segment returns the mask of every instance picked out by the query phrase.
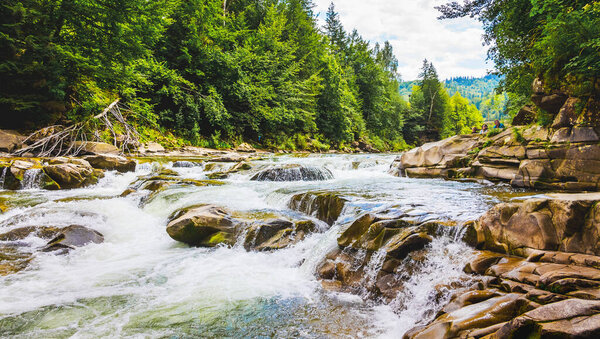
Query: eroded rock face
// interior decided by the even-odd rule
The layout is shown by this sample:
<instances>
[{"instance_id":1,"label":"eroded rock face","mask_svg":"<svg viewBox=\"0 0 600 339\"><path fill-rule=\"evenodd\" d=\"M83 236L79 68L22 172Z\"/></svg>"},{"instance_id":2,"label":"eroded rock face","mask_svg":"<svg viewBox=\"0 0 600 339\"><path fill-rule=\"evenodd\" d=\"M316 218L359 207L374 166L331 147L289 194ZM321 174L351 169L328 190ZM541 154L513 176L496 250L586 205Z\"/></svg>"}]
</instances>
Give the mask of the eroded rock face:
<instances>
[{"instance_id":1,"label":"eroded rock face","mask_svg":"<svg viewBox=\"0 0 600 339\"><path fill-rule=\"evenodd\" d=\"M412 177L439 177L450 178L477 177L495 181L505 181L516 187L522 187L571 191L600 190L600 137L593 127L564 127L554 131L537 126L527 128L510 128L491 138L483 138L477 147L468 143L460 144L474 147L456 155L453 150L447 150L428 144L405 153L391 165L390 173ZM437 143L450 142L452 138Z\"/></svg>"},{"instance_id":2,"label":"eroded rock face","mask_svg":"<svg viewBox=\"0 0 600 339\"><path fill-rule=\"evenodd\" d=\"M122 173L133 171L135 171L136 165L136 161L120 156L116 155L104 154L97 154L84 157L83 159L87 161L93 168L105 170L116 170Z\"/></svg>"},{"instance_id":3,"label":"eroded rock face","mask_svg":"<svg viewBox=\"0 0 600 339\"><path fill-rule=\"evenodd\" d=\"M288 204L291 209L305 213L309 215L313 215L319 219L326 222L327 224L332 225L338 218L341 214L347 200L338 194L331 192L308 192L294 195Z\"/></svg>"},{"instance_id":4,"label":"eroded rock face","mask_svg":"<svg viewBox=\"0 0 600 339\"><path fill-rule=\"evenodd\" d=\"M480 247L504 253L521 254L526 248L533 249L582 253L600 255L600 249L600 195L574 195L563 195L558 199L531 199L521 203L506 203L497 205L481 217L476 227Z\"/></svg>"},{"instance_id":5,"label":"eroded rock face","mask_svg":"<svg viewBox=\"0 0 600 339\"><path fill-rule=\"evenodd\" d=\"M327 168L307 167L299 165L287 165L285 166L270 168L263 170L253 176L250 180L261 181L320 181L333 179L333 174Z\"/></svg>"},{"instance_id":6,"label":"eroded rock face","mask_svg":"<svg viewBox=\"0 0 600 339\"><path fill-rule=\"evenodd\" d=\"M167 232L172 239L185 243L191 246L206 247L214 247L220 244L233 245L235 241L236 228L242 225L240 221L233 218L224 208L213 205L202 205L181 210L173 216L167 226Z\"/></svg>"}]
</instances>

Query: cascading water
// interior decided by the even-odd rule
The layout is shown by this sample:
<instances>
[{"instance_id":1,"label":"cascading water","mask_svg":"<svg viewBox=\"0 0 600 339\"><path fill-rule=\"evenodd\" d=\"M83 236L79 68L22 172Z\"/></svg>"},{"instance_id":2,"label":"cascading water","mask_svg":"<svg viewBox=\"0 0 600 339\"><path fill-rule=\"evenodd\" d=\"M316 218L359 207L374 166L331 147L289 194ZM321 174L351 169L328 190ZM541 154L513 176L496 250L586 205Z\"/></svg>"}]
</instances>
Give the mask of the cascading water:
<instances>
[{"instance_id":1,"label":"cascading water","mask_svg":"<svg viewBox=\"0 0 600 339\"><path fill-rule=\"evenodd\" d=\"M0 176L0 189L2 189L4 188L4 184L6 179L6 175L9 168L10 167L4 167Z\"/></svg>"},{"instance_id":2,"label":"cascading water","mask_svg":"<svg viewBox=\"0 0 600 339\"><path fill-rule=\"evenodd\" d=\"M317 155L305 157L281 156L255 161L253 170L234 173L219 186L176 185L163 190L147 201L140 203L145 193L139 192L120 198L121 193L139 177L149 175L160 166L150 163L140 164L135 173L108 172L97 186L74 190L42 191L33 186L23 191L0 191L0 201L10 200L14 207L0 216L0 233L26 226L55 226L82 225L104 234L104 243L89 244L64 255L36 252L25 270L0 278L0 335L20 337L116 337L121 336L174 337L398 337L408 329L437 311L448 294L439 291L437 287L463 280L462 267L470 255L469 249L451 234L438 237L427 247L425 258L414 265L401 293L389 304L365 300L358 296L324 290L315 276L317 266L329 252L337 247L337 238L342 230L364 212L400 211L414 218L464 221L476 218L498 199L484 192L484 186L476 183L461 183L438 180L417 180L390 176L387 171L394 156L370 155ZM311 235L291 247L271 252L248 252L242 247L192 248L172 240L165 231L169 215L180 208L203 203L217 204L247 219L279 217L294 219L307 216L287 208L292 195L312 191L330 191L342 195L347 202L339 218L330 226L320 222L322 231ZM330 169L333 177L326 181L275 182L249 180L259 170L289 164ZM203 166L179 167L167 161L162 164L176 171L184 178L204 179L207 172ZM366 278L370 284L381 268L381 254L371 256ZM45 241L32 235L18 243L31 251L44 245ZM0 242L0 251L6 247L14 243ZM408 256L407 265L416 259Z\"/></svg>"},{"instance_id":3,"label":"cascading water","mask_svg":"<svg viewBox=\"0 0 600 339\"><path fill-rule=\"evenodd\" d=\"M21 188L24 189L32 189L39 188L43 173L42 169L36 168L32 169L29 169L24 172L23 179L21 182Z\"/></svg>"}]
</instances>

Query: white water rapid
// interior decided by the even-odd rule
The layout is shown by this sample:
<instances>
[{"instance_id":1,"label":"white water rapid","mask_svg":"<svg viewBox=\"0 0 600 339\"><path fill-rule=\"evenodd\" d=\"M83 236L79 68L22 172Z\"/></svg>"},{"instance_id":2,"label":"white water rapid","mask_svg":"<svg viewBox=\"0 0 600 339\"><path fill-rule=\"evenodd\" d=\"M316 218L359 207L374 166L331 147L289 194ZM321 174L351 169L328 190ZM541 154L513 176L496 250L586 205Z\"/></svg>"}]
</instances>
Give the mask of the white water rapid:
<instances>
[{"instance_id":1,"label":"white water rapid","mask_svg":"<svg viewBox=\"0 0 600 339\"><path fill-rule=\"evenodd\" d=\"M429 319L443 301L434 293L437 286L465 278L462 269L471 251L450 233L436 238L428 247L426 259L419 263L405 284L403 292L389 304L364 299L359 296L324 290L315 276L316 267L329 251L337 246L336 239L341 230L365 211L397 210L419 218L464 221L476 218L499 199L496 191L509 188L492 188L486 184L392 177L387 172L394 155L311 155L306 157L274 156L254 162L253 170L240 172L224 180L225 185L201 187L190 185L167 189L146 204L140 204L141 193L118 197L139 176L149 174L157 164L142 163L135 172L123 174L110 172L95 186L75 190L45 191L34 188L34 177L19 191L0 191L0 198L12 208L0 216L0 234L24 226L56 226L81 225L98 231L104 235L104 243L85 245L65 255L37 252L25 270L0 277L0 336L20 338L175 337L262 337L342 338L371 337L397 338L420 321ZM249 252L239 245L232 248L191 248L170 238L165 230L169 215L180 208L200 203L212 203L246 215L276 213L293 217L301 214L286 208L292 195L315 190L326 190L342 193L349 201L338 221L327 231L312 235L292 247L272 252ZM261 169L283 164L298 164L329 169L335 179L325 181L261 182L248 180ZM163 165L176 171L184 178L206 179L205 166L172 167L173 163L165 158ZM381 256L375 256L366 279L371 281L381 267ZM46 242L32 236L22 240L33 247L43 246ZM234 165L223 163L212 170L222 170Z\"/></svg>"}]
</instances>

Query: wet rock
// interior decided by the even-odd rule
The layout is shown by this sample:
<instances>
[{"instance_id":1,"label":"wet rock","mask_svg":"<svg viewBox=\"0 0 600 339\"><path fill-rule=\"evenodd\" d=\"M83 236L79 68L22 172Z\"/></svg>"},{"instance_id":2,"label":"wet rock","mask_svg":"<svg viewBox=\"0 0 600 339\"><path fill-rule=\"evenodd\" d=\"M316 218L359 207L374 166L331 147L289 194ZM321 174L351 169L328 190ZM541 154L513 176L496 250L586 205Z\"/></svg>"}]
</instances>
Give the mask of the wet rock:
<instances>
[{"instance_id":1,"label":"wet rock","mask_svg":"<svg viewBox=\"0 0 600 339\"><path fill-rule=\"evenodd\" d=\"M215 172L207 174L207 178L212 180L219 179L225 179L229 177L229 173L225 172Z\"/></svg>"},{"instance_id":2,"label":"wet rock","mask_svg":"<svg viewBox=\"0 0 600 339\"><path fill-rule=\"evenodd\" d=\"M99 178L103 176L102 171L93 169L89 164L79 164L70 162L68 163L49 164L43 168L45 174L54 181L62 188L70 189L74 188L78 188L95 184L97 183Z\"/></svg>"},{"instance_id":3,"label":"wet rock","mask_svg":"<svg viewBox=\"0 0 600 339\"><path fill-rule=\"evenodd\" d=\"M240 154L231 153L209 159L208 161L213 162L240 162L246 160L246 156L238 155Z\"/></svg>"},{"instance_id":4,"label":"wet rock","mask_svg":"<svg viewBox=\"0 0 600 339\"><path fill-rule=\"evenodd\" d=\"M83 226L76 225L72 225L61 229L56 237L49 241L47 245L41 250L45 252L58 251L66 251L74 249L77 247L81 247L91 243L102 243L104 239L103 235L96 231Z\"/></svg>"},{"instance_id":5,"label":"wet rock","mask_svg":"<svg viewBox=\"0 0 600 339\"><path fill-rule=\"evenodd\" d=\"M0 276L4 276L16 273L26 268L29 264L29 263L33 258L31 253L20 251L20 249L12 246L4 246L0 245Z\"/></svg>"},{"instance_id":6,"label":"wet rock","mask_svg":"<svg viewBox=\"0 0 600 339\"><path fill-rule=\"evenodd\" d=\"M341 214L347 200L336 193L328 192L308 192L306 193L296 194L291 199L288 205L291 209L314 216L332 226Z\"/></svg>"},{"instance_id":7,"label":"wet rock","mask_svg":"<svg viewBox=\"0 0 600 339\"><path fill-rule=\"evenodd\" d=\"M24 227L20 227L9 231L0 235L0 241L15 241L24 239L32 235L44 239L49 239L53 238L60 232L60 228L47 226L28 226Z\"/></svg>"},{"instance_id":8,"label":"wet rock","mask_svg":"<svg viewBox=\"0 0 600 339\"><path fill-rule=\"evenodd\" d=\"M213 247L220 244L233 245L235 241L235 237L236 227L241 226L241 222L232 218L230 214L223 208L213 205L203 205L189 208L178 211L170 220L167 226L167 232L171 238L192 246L207 247Z\"/></svg>"},{"instance_id":9,"label":"wet rock","mask_svg":"<svg viewBox=\"0 0 600 339\"><path fill-rule=\"evenodd\" d=\"M120 150L116 146L106 143L102 142L80 141L75 141L72 145L74 149L79 150L78 155L97 154L119 154Z\"/></svg>"},{"instance_id":10,"label":"wet rock","mask_svg":"<svg viewBox=\"0 0 600 339\"><path fill-rule=\"evenodd\" d=\"M201 161L195 162L197 161L176 161L173 163L173 167L176 168L187 168L198 167L202 166L202 162Z\"/></svg>"},{"instance_id":11,"label":"wet rock","mask_svg":"<svg viewBox=\"0 0 600 339\"><path fill-rule=\"evenodd\" d=\"M244 240L244 246L247 250L254 249L259 251L280 249L296 243L304 239L306 235L315 232L317 228L316 224L312 221L308 220L293 222L282 219L273 219L251 225Z\"/></svg>"},{"instance_id":12,"label":"wet rock","mask_svg":"<svg viewBox=\"0 0 600 339\"><path fill-rule=\"evenodd\" d=\"M135 171L136 166L136 162L132 159L128 159L124 157L116 155L104 154L97 154L84 157L84 158L93 168L105 170L116 170L122 173L133 171Z\"/></svg>"},{"instance_id":13,"label":"wet rock","mask_svg":"<svg viewBox=\"0 0 600 339\"><path fill-rule=\"evenodd\" d=\"M333 174L327 168L307 167L299 165L287 165L284 166L269 168L259 172L252 177L251 180L260 181L317 181L333 179Z\"/></svg>"},{"instance_id":14,"label":"wet rock","mask_svg":"<svg viewBox=\"0 0 600 339\"><path fill-rule=\"evenodd\" d=\"M439 317L432 323L422 328L415 329L405 334L404 338L438 338L469 337L469 332L478 329L484 329L497 324L502 324L534 308L533 303L525 298L522 294L510 293L490 298L486 298L482 301L465 306L453 311L446 313Z\"/></svg>"}]
</instances>

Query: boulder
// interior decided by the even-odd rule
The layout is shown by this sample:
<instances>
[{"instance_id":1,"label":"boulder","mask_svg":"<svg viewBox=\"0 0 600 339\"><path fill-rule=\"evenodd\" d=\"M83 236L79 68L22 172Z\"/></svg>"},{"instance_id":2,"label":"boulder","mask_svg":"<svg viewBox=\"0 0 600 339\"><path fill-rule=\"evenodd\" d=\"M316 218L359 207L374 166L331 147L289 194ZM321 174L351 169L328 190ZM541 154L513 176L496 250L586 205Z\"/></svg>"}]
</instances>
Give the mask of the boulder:
<instances>
[{"instance_id":1,"label":"boulder","mask_svg":"<svg viewBox=\"0 0 600 339\"><path fill-rule=\"evenodd\" d=\"M60 228L55 227L43 226L27 226L13 229L7 232L0 235L0 241L15 241L22 240L32 235L44 239L52 239L60 232Z\"/></svg>"},{"instance_id":2,"label":"boulder","mask_svg":"<svg viewBox=\"0 0 600 339\"><path fill-rule=\"evenodd\" d=\"M106 143L102 142L80 141L75 141L72 146L77 150L79 155L94 154L119 154L120 150L116 146Z\"/></svg>"},{"instance_id":3,"label":"boulder","mask_svg":"<svg viewBox=\"0 0 600 339\"><path fill-rule=\"evenodd\" d=\"M261 171L254 175L250 180L259 181L320 181L333 179L333 174L327 168L311 167L307 167L293 164L295 165L288 165L269 168Z\"/></svg>"},{"instance_id":4,"label":"boulder","mask_svg":"<svg viewBox=\"0 0 600 339\"><path fill-rule=\"evenodd\" d=\"M244 247L248 250L253 249L261 251L281 249L303 240L306 235L317 230L317 226L314 222L309 220L299 221L294 223L290 221L282 219L273 219L253 224L248 228L244 242Z\"/></svg>"},{"instance_id":5,"label":"boulder","mask_svg":"<svg viewBox=\"0 0 600 339\"><path fill-rule=\"evenodd\" d=\"M342 212L347 200L338 194L330 192L308 192L294 195L288 204L291 209L314 216L332 226Z\"/></svg>"},{"instance_id":6,"label":"boulder","mask_svg":"<svg viewBox=\"0 0 600 339\"><path fill-rule=\"evenodd\" d=\"M165 148L161 145L158 143L154 142L150 142L145 144L144 144L138 148L138 152L143 153L157 153L164 152Z\"/></svg>"},{"instance_id":7,"label":"boulder","mask_svg":"<svg viewBox=\"0 0 600 339\"><path fill-rule=\"evenodd\" d=\"M5 130L0 130L0 152L5 152L10 153L21 147L22 144L25 138L21 135L16 132Z\"/></svg>"},{"instance_id":8,"label":"boulder","mask_svg":"<svg viewBox=\"0 0 600 339\"><path fill-rule=\"evenodd\" d=\"M187 168L198 167L202 166L203 163L200 161L175 161L173 164L173 168Z\"/></svg>"},{"instance_id":9,"label":"boulder","mask_svg":"<svg viewBox=\"0 0 600 339\"><path fill-rule=\"evenodd\" d=\"M239 152L252 153L256 152L256 149L249 144L247 143L242 143L235 148L235 151Z\"/></svg>"},{"instance_id":10,"label":"boulder","mask_svg":"<svg viewBox=\"0 0 600 339\"><path fill-rule=\"evenodd\" d=\"M73 188L79 188L97 183L99 178L104 174L99 170L94 170L91 166L87 165L71 163L63 163L61 164L52 164L44 166L44 173L54 181L62 188L70 189Z\"/></svg>"},{"instance_id":11,"label":"boulder","mask_svg":"<svg viewBox=\"0 0 600 339\"><path fill-rule=\"evenodd\" d=\"M83 226L76 225L72 225L61 229L56 237L49 241L47 245L41 250L45 252L58 251L66 251L74 249L77 247L81 247L91 243L102 243L104 239L103 235L96 231Z\"/></svg>"},{"instance_id":12,"label":"boulder","mask_svg":"<svg viewBox=\"0 0 600 339\"><path fill-rule=\"evenodd\" d=\"M580 99L571 97L568 98L559 111L554 120L551 127L554 129L557 129L565 127L572 127L576 123L578 116L577 106L580 104Z\"/></svg>"},{"instance_id":13,"label":"boulder","mask_svg":"<svg viewBox=\"0 0 600 339\"><path fill-rule=\"evenodd\" d=\"M233 245L235 241L235 234L236 230L242 223L234 218L223 208L213 205L202 205L188 208L179 211L171 217L167 227L167 232L172 239L185 243L191 246L208 247L213 247L220 244Z\"/></svg>"},{"instance_id":14,"label":"boulder","mask_svg":"<svg viewBox=\"0 0 600 339\"><path fill-rule=\"evenodd\" d=\"M559 111L566 101L568 97L566 95L559 93L554 94L546 95L541 97L541 99L536 104L541 108L551 114L554 115L558 114Z\"/></svg>"},{"instance_id":15,"label":"boulder","mask_svg":"<svg viewBox=\"0 0 600 339\"><path fill-rule=\"evenodd\" d=\"M465 157L469 151L481 145L481 136L476 134L459 135L431 143L424 144L424 145L403 153L400 160L402 168L421 167L445 166L449 163L455 164L455 159Z\"/></svg>"},{"instance_id":16,"label":"boulder","mask_svg":"<svg viewBox=\"0 0 600 339\"><path fill-rule=\"evenodd\" d=\"M116 170L122 173L133 171L135 171L136 165L136 161L120 156L116 155L104 154L93 155L85 156L84 158L93 168L105 170Z\"/></svg>"},{"instance_id":17,"label":"boulder","mask_svg":"<svg viewBox=\"0 0 600 339\"><path fill-rule=\"evenodd\" d=\"M519 126L528 125L536 121L537 114L535 106L531 105L524 105L515 116L513 119L512 124L514 126Z\"/></svg>"},{"instance_id":18,"label":"boulder","mask_svg":"<svg viewBox=\"0 0 600 339\"><path fill-rule=\"evenodd\" d=\"M534 309L535 305L521 294L514 293L504 294L496 297L492 290L484 295L483 301L467 305L456 310L446 313L439 317L432 323L424 327L413 329L405 334L403 338L443 338L474 337L469 332L476 329L485 329L498 324L502 325L506 322L530 310Z\"/></svg>"}]
</instances>

